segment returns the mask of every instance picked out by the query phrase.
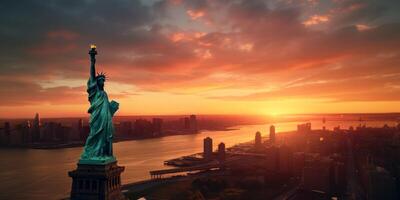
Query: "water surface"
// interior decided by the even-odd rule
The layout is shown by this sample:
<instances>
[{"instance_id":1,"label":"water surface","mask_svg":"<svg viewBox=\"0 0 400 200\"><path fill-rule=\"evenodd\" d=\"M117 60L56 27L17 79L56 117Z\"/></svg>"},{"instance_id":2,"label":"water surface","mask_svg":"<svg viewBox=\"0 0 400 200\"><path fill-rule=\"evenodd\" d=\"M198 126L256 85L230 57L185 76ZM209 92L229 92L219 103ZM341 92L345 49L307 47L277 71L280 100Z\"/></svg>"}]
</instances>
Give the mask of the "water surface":
<instances>
[{"instance_id":1,"label":"water surface","mask_svg":"<svg viewBox=\"0 0 400 200\"><path fill-rule=\"evenodd\" d=\"M60 199L68 196L70 191L71 179L67 174L67 172L76 168L76 164L83 147L77 147L75 148L56 149L50 150L24 149L0 149L0 199ZM208 136L213 138L214 150L220 142L224 142L228 148L235 144L248 141L253 140L256 131L261 131L263 135L267 135L269 128L269 124L263 125L253 125L234 127L236 130L222 131L205 131L199 134L191 135L181 135L150 139L120 142L114 144L114 152L120 165L125 166L125 171L122 175L122 183L126 183L144 180L150 178L148 171L165 168L168 167L163 165L163 161L169 159L202 151L202 147L203 139ZM338 125L342 127L356 126L360 123L356 121L333 121L331 122L326 122L325 126L330 129ZM277 131L284 131L295 130L296 126L299 122L276 123ZM387 122L377 121L365 122L369 126L382 126ZM312 121L312 128L321 128L323 123L319 121ZM388 125L393 125L396 123L392 122Z\"/></svg>"}]
</instances>

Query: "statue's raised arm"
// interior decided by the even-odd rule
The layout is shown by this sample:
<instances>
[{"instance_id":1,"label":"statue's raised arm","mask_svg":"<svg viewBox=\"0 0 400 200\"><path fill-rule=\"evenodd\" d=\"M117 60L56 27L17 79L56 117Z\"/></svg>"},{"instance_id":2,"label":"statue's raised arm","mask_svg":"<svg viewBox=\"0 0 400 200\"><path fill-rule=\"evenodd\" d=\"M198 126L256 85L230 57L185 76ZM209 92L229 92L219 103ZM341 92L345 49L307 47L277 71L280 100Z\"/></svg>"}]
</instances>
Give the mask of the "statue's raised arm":
<instances>
[{"instance_id":1,"label":"statue's raised arm","mask_svg":"<svg viewBox=\"0 0 400 200\"><path fill-rule=\"evenodd\" d=\"M112 118L119 107L119 104L115 101L109 102L108 96L104 88L104 84L106 80L106 77L104 73L96 73L95 66L96 61L95 57L97 53L95 45L91 45L89 53L91 61L90 77L87 83L87 88L88 98L90 105L88 112L90 116L89 124L90 128L90 132L85 144L84 150L81 156L80 163L92 163L102 164L115 161L115 157L113 156L112 145L114 129L112 121Z\"/></svg>"},{"instance_id":2,"label":"statue's raised arm","mask_svg":"<svg viewBox=\"0 0 400 200\"><path fill-rule=\"evenodd\" d=\"M95 66L96 60L95 56L97 55L96 47L95 45L91 45L91 50L89 52L90 57L91 61L90 73L90 77L93 81L96 77L96 73Z\"/></svg>"}]
</instances>

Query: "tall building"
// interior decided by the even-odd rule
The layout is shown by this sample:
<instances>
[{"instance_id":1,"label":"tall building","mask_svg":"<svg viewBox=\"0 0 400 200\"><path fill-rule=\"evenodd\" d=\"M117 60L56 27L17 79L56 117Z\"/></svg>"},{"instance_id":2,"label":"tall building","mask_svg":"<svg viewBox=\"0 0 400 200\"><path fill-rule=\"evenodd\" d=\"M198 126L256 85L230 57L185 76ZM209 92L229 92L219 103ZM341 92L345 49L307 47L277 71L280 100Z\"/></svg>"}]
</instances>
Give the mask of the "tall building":
<instances>
[{"instance_id":1,"label":"tall building","mask_svg":"<svg viewBox=\"0 0 400 200\"><path fill-rule=\"evenodd\" d=\"M225 160L226 155L225 148L225 144L221 142L218 146L218 158L219 162L223 163Z\"/></svg>"},{"instance_id":2,"label":"tall building","mask_svg":"<svg viewBox=\"0 0 400 200\"><path fill-rule=\"evenodd\" d=\"M1 138L1 144L5 146L8 145L10 145L11 135L11 129L10 122L5 122L4 124L2 137Z\"/></svg>"},{"instance_id":3,"label":"tall building","mask_svg":"<svg viewBox=\"0 0 400 200\"><path fill-rule=\"evenodd\" d=\"M190 121L189 117L185 117L183 118L184 124L184 129L189 130L190 128Z\"/></svg>"},{"instance_id":4,"label":"tall building","mask_svg":"<svg viewBox=\"0 0 400 200\"><path fill-rule=\"evenodd\" d=\"M132 132L132 128L133 126L131 121L124 121L120 123L120 135L125 136L123 137L127 137L131 136L133 131Z\"/></svg>"},{"instance_id":5,"label":"tall building","mask_svg":"<svg viewBox=\"0 0 400 200\"><path fill-rule=\"evenodd\" d=\"M148 121L150 120L142 119L136 119L134 125L134 135L137 137L152 137L153 131L152 122Z\"/></svg>"},{"instance_id":6,"label":"tall building","mask_svg":"<svg viewBox=\"0 0 400 200\"><path fill-rule=\"evenodd\" d=\"M16 128L12 130L10 136L10 143L8 143L12 146L21 146L23 144L23 140L24 132L26 132L26 124L24 123L20 123L22 124L18 124L14 127Z\"/></svg>"},{"instance_id":7,"label":"tall building","mask_svg":"<svg viewBox=\"0 0 400 200\"><path fill-rule=\"evenodd\" d=\"M43 128L42 133L43 131L43 136L42 140L45 142L52 143L56 142L59 143L63 143L67 142L69 138L69 134L70 128L61 126L61 123L53 122L48 122L44 124L43 123Z\"/></svg>"},{"instance_id":8,"label":"tall building","mask_svg":"<svg viewBox=\"0 0 400 200\"><path fill-rule=\"evenodd\" d=\"M305 153L303 152L295 152L293 155L293 172L295 176L301 176L302 174L303 169L305 164Z\"/></svg>"},{"instance_id":9,"label":"tall building","mask_svg":"<svg viewBox=\"0 0 400 200\"><path fill-rule=\"evenodd\" d=\"M311 123L307 123L303 124L298 124L297 127L297 132L300 133L309 133L311 130Z\"/></svg>"},{"instance_id":10,"label":"tall building","mask_svg":"<svg viewBox=\"0 0 400 200\"><path fill-rule=\"evenodd\" d=\"M331 176L332 174L333 160L327 157L319 158L318 156L317 158L312 160L308 160L305 162L305 166L303 170L303 174L302 179L301 188L305 190L311 191L315 190L323 192L326 194L330 193L332 188L331 181L333 177Z\"/></svg>"},{"instance_id":11,"label":"tall building","mask_svg":"<svg viewBox=\"0 0 400 200\"><path fill-rule=\"evenodd\" d=\"M32 125L30 121L29 120L21 127L21 131L20 129L22 136L22 144L26 145L30 143L31 143L32 135L31 137L32 129Z\"/></svg>"},{"instance_id":12,"label":"tall building","mask_svg":"<svg viewBox=\"0 0 400 200\"><path fill-rule=\"evenodd\" d=\"M78 122L78 129L79 137L81 141L85 141L86 139L85 133L84 132L84 128L83 119L79 119Z\"/></svg>"},{"instance_id":13,"label":"tall building","mask_svg":"<svg viewBox=\"0 0 400 200\"><path fill-rule=\"evenodd\" d=\"M182 123L183 127L183 129L190 132L191 133L197 133L198 131L198 126L197 119L196 115L190 115L189 117L185 117L180 119L180 123Z\"/></svg>"},{"instance_id":14,"label":"tall building","mask_svg":"<svg viewBox=\"0 0 400 200\"><path fill-rule=\"evenodd\" d=\"M293 173L293 153L292 149L288 146L287 145L283 145L279 147L279 172L283 173L281 174L292 175Z\"/></svg>"},{"instance_id":15,"label":"tall building","mask_svg":"<svg viewBox=\"0 0 400 200\"><path fill-rule=\"evenodd\" d=\"M41 126L41 122L40 117L38 113L36 113L33 121L32 128L32 142L39 142L41 139L41 134L40 130Z\"/></svg>"},{"instance_id":16,"label":"tall building","mask_svg":"<svg viewBox=\"0 0 400 200\"><path fill-rule=\"evenodd\" d=\"M153 134L154 136L158 136L162 135L163 121L163 119L159 118L153 118L152 120L153 130Z\"/></svg>"},{"instance_id":17,"label":"tall building","mask_svg":"<svg viewBox=\"0 0 400 200\"><path fill-rule=\"evenodd\" d=\"M189 119L189 123L190 131L194 133L196 133L198 130L197 120L196 115L190 115Z\"/></svg>"},{"instance_id":18,"label":"tall building","mask_svg":"<svg viewBox=\"0 0 400 200\"><path fill-rule=\"evenodd\" d=\"M335 161L333 165L333 180L332 180L334 188L334 192L339 193L345 191L347 183L346 174L346 166L343 162L337 161Z\"/></svg>"},{"instance_id":19,"label":"tall building","mask_svg":"<svg viewBox=\"0 0 400 200\"><path fill-rule=\"evenodd\" d=\"M381 167L377 167L373 166L366 170L366 183L363 183L366 185L367 195L367 199L375 200L376 199L398 199L399 195L397 190L396 187L396 182L395 178L392 177L388 171Z\"/></svg>"},{"instance_id":20,"label":"tall building","mask_svg":"<svg viewBox=\"0 0 400 200\"><path fill-rule=\"evenodd\" d=\"M210 137L206 137L203 141L203 156L205 160L210 160L212 157L213 147L213 143L211 138Z\"/></svg>"},{"instance_id":21,"label":"tall building","mask_svg":"<svg viewBox=\"0 0 400 200\"><path fill-rule=\"evenodd\" d=\"M265 151L266 159L265 158L266 165L266 170L269 171L275 172L279 170L279 148L273 145L266 148L266 153Z\"/></svg>"},{"instance_id":22,"label":"tall building","mask_svg":"<svg viewBox=\"0 0 400 200\"><path fill-rule=\"evenodd\" d=\"M275 144L276 139L275 132L275 126L273 125L270 126L270 130L269 139L271 144Z\"/></svg>"},{"instance_id":23,"label":"tall building","mask_svg":"<svg viewBox=\"0 0 400 200\"><path fill-rule=\"evenodd\" d=\"M261 134L258 130L255 135L255 149L257 150L261 150L262 148L262 139Z\"/></svg>"}]
</instances>

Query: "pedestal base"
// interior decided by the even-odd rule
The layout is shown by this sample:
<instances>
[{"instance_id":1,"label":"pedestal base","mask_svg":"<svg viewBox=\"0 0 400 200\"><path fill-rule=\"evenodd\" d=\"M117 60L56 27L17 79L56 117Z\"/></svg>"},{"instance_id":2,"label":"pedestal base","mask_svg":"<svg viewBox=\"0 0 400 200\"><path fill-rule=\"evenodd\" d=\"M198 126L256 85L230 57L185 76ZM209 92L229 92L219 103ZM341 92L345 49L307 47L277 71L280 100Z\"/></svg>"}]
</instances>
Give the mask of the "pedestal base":
<instances>
[{"instance_id":1,"label":"pedestal base","mask_svg":"<svg viewBox=\"0 0 400 200\"><path fill-rule=\"evenodd\" d=\"M121 183L120 174L124 171L124 167L118 166L116 161L110 163L94 165L96 164L84 164L78 163L77 169L69 172L69 176L73 179L72 182L71 195L70 199L73 200L124 200L126 199L121 192Z\"/></svg>"}]
</instances>

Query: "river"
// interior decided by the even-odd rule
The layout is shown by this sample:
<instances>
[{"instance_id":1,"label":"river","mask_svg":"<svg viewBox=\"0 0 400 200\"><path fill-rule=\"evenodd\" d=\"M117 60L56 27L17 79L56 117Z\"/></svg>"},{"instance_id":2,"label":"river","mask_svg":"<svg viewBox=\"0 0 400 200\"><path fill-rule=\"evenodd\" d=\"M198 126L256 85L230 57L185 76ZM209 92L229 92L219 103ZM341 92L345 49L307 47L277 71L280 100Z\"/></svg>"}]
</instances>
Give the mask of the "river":
<instances>
[{"instance_id":1,"label":"river","mask_svg":"<svg viewBox=\"0 0 400 200\"><path fill-rule=\"evenodd\" d=\"M70 170L75 169L77 161L82 150L82 147L46 150L30 149L0 149L0 199L58 199L67 197L70 191L71 179L67 174ZM260 131L264 135L268 134L270 124L262 125L250 125L234 127L234 130L224 131L204 131L198 134L190 135L179 135L150 139L118 142L114 144L114 153L117 158L119 165L125 166L125 170L122 174L122 184L148 179L150 170L168 168L162 164L164 160L170 159L203 151L202 150L203 139L208 136L213 138L214 150L220 142L224 142L228 148L235 144L249 141L254 139L255 131ZM342 127L356 126L360 123L356 121L333 121L326 122L325 126L330 129L338 125ZM286 131L295 130L296 126L299 122L287 122L275 124L278 133ZM370 122L366 122L367 126L382 126L387 122L379 121L374 121ZM322 127L322 122L318 121L312 121L312 127L318 129ZM387 124L393 126L396 122L388 122Z\"/></svg>"}]
</instances>

